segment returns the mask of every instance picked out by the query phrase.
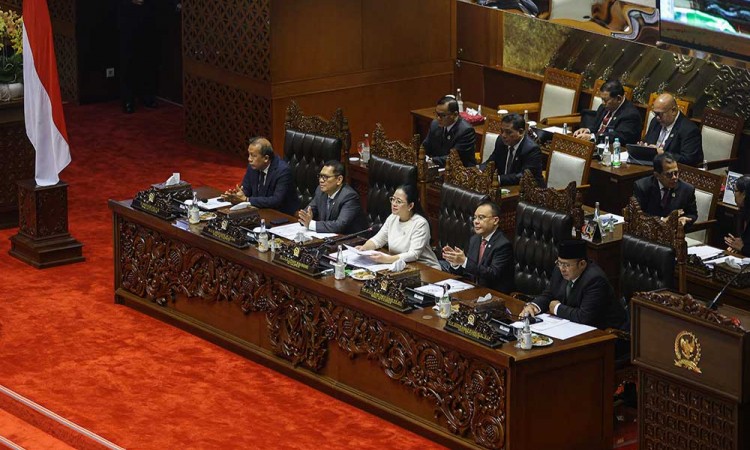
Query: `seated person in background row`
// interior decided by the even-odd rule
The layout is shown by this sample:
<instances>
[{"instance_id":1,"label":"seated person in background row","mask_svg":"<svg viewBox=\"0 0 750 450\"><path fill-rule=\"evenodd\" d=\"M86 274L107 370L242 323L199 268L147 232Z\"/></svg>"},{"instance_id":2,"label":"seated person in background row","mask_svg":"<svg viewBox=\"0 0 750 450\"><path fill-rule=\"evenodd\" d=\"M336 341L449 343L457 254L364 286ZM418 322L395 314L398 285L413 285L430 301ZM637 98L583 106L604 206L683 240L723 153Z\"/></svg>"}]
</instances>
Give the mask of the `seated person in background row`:
<instances>
[{"instance_id":1,"label":"seated person in background row","mask_svg":"<svg viewBox=\"0 0 750 450\"><path fill-rule=\"evenodd\" d=\"M312 231L329 233L350 234L366 229L368 224L366 218L361 209L360 198L357 192L348 185L344 184L344 167L341 162L334 160L328 160L321 169L318 178L319 185L310 203L306 209L298 211L299 223Z\"/></svg>"},{"instance_id":2,"label":"seated person in background row","mask_svg":"<svg viewBox=\"0 0 750 450\"><path fill-rule=\"evenodd\" d=\"M740 211L740 213L746 221L746 225L741 237L734 237L731 233L724 237L724 241L728 247L727 251L733 254L743 256L750 256L750 220L747 219L750 212L750 198L747 194L750 187L750 176L745 175L735 181L734 194L735 202Z\"/></svg>"},{"instance_id":3,"label":"seated person in background row","mask_svg":"<svg viewBox=\"0 0 750 450\"><path fill-rule=\"evenodd\" d=\"M523 173L527 168L537 180L540 186L543 186L542 169L542 154L539 147L526 133L526 124L522 116L518 114L512 113L504 116L501 121L500 139L496 140L494 151L487 160L482 163L481 167L483 171L489 161L494 161L496 166L500 185L503 186L519 184Z\"/></svg>"},{"instance_id":4,"label":"seated person in background row","mask_svg":"<svg viewBox=\"0 0 750 450\"><path fill-rule=\"evenodd\" d=\"M602 102L590 127L585 126L575 131L572 136L589 141L594 133L598 142L603 140L606 135L611 143L617 137L623 147L627 144L635 144L640 138L642 127L642 119L638 110L630 101L625 98L625 91L619 80L609 80L603 84L599 92Z\"/></svg>"},{"instance_id":5,"label":"seated person in background row","mask_svg":"<svg viewBox=\"0 0 750 450\"><path fill-rule=\"evenodd\" d=\"M673 154L675 160L679 163L695 166L703 162L704 157L701 133L696 125L680 112L674 97L670 94L664 93L657 97L652 107L655 118L651 121L645 137L645 144L656 147L658 153L669 152Z\"/></svg>"},{"instance_id":6,"label":"seated person in background row","mask_svg":"<svg viewBox=\"0 0 750 450\"><path fill-rule=\"evenodd\" d=\"M653 162L654 171L652 176L647 177L637 180L633 185L633 195L638 202L643 212L650 215L666 218L672 211L679 210L679 222L686 227L697 220L697 206L694 186L679 179L679 172L677 163L674 156L667 152L655 155Z\"/></svg>"},{"instance_id":7,"label":"seated person in background row","mask_svg":"<svg viewBox=\"0 0 750 450\"><path fill-rule=\"evenodd\" d=\"M534 315L545 312L573 321L602 329L611 328L623 329L629 320L623 303L616 298L613 289L604 272L597 264L586 259L587 244L584 240L572 239L561 241L558 247L558 258L549 285L542 294L536 297L524 307L521 316Z\"/></svg>"},{"instance_id":8,"label":"seated person in background row","mask_svg":"<svg viewBox=\"0 0 750 450\"><path fill-rule=\"evenodd\" d=\"M435 112L436 117L431 123L427 136L422 144L428 157L440 167L444 167L450 150L456 148L465 167L476 166L475 151L475 131L471 124L462 119L459 114L457 100L452 96L445 96L438 101Z\"/></svg>"},{"instance_id":9,"label":"seated person in background row","mask_svg":"<svg viewBox=\"0 0 750 450\"><path fill-rule=\"evenodd\" d=\"M249 140L248 151L248 165L246 173L242 181L242 185L226 191L222 197L234 203L246 201L255 207L274 209L289 215L294 215L299 208L300 201L296 194L291 169L284 160L276 156L270 142L265 137L254 137Z\"/></svg>"},{"instance_id":10,"label":"seated person in background row","mask_svg":"<svg viewBox=\"0 0 750 450\"><path fill-rule=\"evenodd\" d=\"M440 266L436 256L430 246L430 226L421 209L416 188L411 185L402 185L397 188L390 199L392 212L376 235L357 248L359 250L376 250L388 244L388 250L392 255L381 254L370 256L376 263L392 263L399 259L407 263L417 261L439 270Z\"/></svg>"},{"instance_id":11,"label":"seated person in background row","mask_svg":"<svg viewBox=\"0 0 750 450\"><path fill-rule=\"evenodd\" d=\"M482 286L502 292L509 293L514 290L514 265L513 250L510 242L498 228L500 211L497 205L488 201L480 204L475 211L473 221L475 234L471 237L466 253L458 248L447 246L443 247L442 254L447 264L440 264L449 272L469 277L476 283Z\"/></svg>"}]
</instances>

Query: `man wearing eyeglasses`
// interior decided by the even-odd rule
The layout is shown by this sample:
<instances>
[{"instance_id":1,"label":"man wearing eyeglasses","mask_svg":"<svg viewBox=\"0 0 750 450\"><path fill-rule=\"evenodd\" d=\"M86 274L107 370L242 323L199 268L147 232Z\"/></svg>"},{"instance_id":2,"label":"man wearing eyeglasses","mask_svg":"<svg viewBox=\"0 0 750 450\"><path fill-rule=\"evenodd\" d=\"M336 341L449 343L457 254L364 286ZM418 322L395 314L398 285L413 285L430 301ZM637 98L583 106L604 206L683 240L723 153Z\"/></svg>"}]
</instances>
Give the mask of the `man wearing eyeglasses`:
<instances>
[{"instance_id":1,"label":"man wearing eyeglasses","mask_svg":"<svg viewBox=\"0 0 750 450\"><path fill-rule=\"evenodd\" d=\"M586 242L578 239L560 241L558 248L558 258L548 286L542 294L536 297L524 307L521 316L549 313L576 322L596 327L600 329L612 328L623 329L628 320L624 305L615 296L614 291L604 272L597 264L586 259Z\"/></svg>"},{"instance_id":2,"label":"man wearing eyeglasses","mask_svg":"<svg viewBox=\"0 0 750 450\"><path fill-rule=\"evenodd\" d=\"M438 101L435 111L435 118L432 122L426 138L422 144L429 158L440 167L444 167L450 150L456 148L465 167L476 166L475 151L475 131L471 124L462 119L459 114L457 100L452 96L445 96Z\"/></svg>"},{"instance_id":3,"label":"man wearing eyeglasses","mask_svg":"<svg viewBox=\"0 0 750 450\"><path fill-rule=\"evenodd\" d=\"M701 134L697 126L680 112L674 97L670 94L664 92L654 102L651 110L655 117L650 124L645 137L645 143L656 148L657 153L670 152L678 163L696 166L702 162L704 157Z\"/></svg>"},{"instance_id":4,"label":"man wearing eyeglasses","mask_svg":"<svg viewBox=\"0 0 750 450\"><path fill-rule=\"evenodd\" d=\"M656 155L653 161L654 170L653 175L636 181L633 186L633 194L643 211L647 214L665 218L675 210L679 211L679 221L684 226L697 221L697 206L694 186L679 179L678 165L675 157L667 152Z\"/></svg>"},{"instance_id":5,"label":"man wearing eyeglasses","mask_svg":"<svg viewBox=\"0 0 750 450\"><path fill-rule=\"evenodd\" d=\"M483 202L478 206L472 219L475 233L470 239L466 253L458 247L444 246L442 252L443 258L449 264L441 264L442 268L452 273L466 276L472 279L477 284L508 294L514 290L514 263L512 246L510 242L498 228L500 211L498 206L491 202Z\"/></svg>"},{"instance_id":6,"label":"man wearing eyeglasses","mask_svg":"<svg viewBox=\"0 0 750 450\"><path fill-rule=\"evenodd\" d=\"M361 209L360 197L356 191L344 182L344 167L341 162L334 160L325 162L319 173L318 179L319 185L309 205L304 209L298 212L299 223L312 231L345 234L352 234L368 228L366 218Z\"/></svg>"},{"instance_id":7,"label":"man wearing eyeglasses","mask_svg":"<svg viewBox=\"0 0 750 450\"><path fill-rule=\"evenodd\" d=\"M602 103L597 110L591 126L580 128L574 132L573 137L590 141L592 134L596 135L598 141L602 141L606 135L612 143L617 137L623 146L636 143L640 136L642 128L642 121L641 116L637 109L630 101L625 98L625 92L620 80L609 80L602 85L599 93Z\"/></svg>"},{"instance_id":8,"label":"man wearing eyeglasses","mask_svg":"<svg viewBox=\"0 0 750 450\"><path fill-rule=\"evenodd\" d=\"M543 164L541 151L539 147L526 133L526 124L522 116L518 114L512 113L504 116L501 121L500 138L496 141L494 151L481 166L482 171L490 161L494 161L497 170L499 183L502 186L515 185L519 184L524 171L529 170L536 179L540 186L543 186L542 168Z\"/></svg>"}]
</instances>

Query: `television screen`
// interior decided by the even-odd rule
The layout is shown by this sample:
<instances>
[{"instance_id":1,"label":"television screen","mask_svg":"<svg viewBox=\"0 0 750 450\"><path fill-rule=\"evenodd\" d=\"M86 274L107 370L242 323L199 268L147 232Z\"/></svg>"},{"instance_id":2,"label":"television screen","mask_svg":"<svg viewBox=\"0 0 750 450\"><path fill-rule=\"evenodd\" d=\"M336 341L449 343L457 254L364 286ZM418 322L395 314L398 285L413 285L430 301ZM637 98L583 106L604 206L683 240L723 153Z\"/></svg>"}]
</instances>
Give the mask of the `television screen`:
<instances>
[{"instance_id":1,"label":"television screen","mask_svg":"<svg viewBox=\"0 0 750 450\"><path fill-rule=\"evenodd\" d=\"M750 0L660 0L660 40L693 49L715 53L743 60L750 61Z\"/></svg>"}]
</instances>

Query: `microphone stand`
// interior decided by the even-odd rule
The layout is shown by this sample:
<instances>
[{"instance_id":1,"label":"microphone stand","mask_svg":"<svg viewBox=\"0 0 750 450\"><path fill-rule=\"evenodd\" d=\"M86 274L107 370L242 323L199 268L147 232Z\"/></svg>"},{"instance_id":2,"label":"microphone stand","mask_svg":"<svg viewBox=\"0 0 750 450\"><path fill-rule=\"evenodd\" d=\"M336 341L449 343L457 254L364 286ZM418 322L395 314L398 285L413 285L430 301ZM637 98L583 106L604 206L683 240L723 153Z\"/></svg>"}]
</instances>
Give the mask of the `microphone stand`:
<instances>
[{"instance_id":1,"label":"microphone stand","mask_svg":"<svg viewBox=\"0 0 750 450\"><path fill-rule=\"evenodd\" d=\"M744 273L746 269L750 267L750 264L745 264L747 265L742 266L738 273L733 276L723 287L715 297L712 301L707 304L707 308L711 310L716 310L718 307L718 301L727 288L743 273Z\"/></svg>"}]
</instances>

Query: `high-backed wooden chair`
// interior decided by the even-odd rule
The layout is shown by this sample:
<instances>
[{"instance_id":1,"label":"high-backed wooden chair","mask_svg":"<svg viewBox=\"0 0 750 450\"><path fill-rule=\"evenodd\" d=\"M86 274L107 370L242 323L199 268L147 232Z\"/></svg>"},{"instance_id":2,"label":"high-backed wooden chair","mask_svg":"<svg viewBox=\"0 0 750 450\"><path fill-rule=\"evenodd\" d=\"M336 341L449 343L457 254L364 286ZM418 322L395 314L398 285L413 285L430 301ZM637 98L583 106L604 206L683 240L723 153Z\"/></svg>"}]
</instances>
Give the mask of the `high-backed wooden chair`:
<instances>
[{"instance_id":1,"label":"high-backed wooden chair","mask_svg":"<svg viewBox=\"0 0 750 450\"><path fill-rule=\"evenodd\" d=\"M548 159L546 173L547 177L547 187L557 189L565 188L571 181L576 183L580 186L587 185L590 165L595 146L593 142L586 141L569 136L559 134L555 134L549 146L550 154Z\"/></svg>"},{"instance_id":2,"label":"high-backed wooden chair","mask_svg":"<svg viewBox=\"0 0 750 450\"><path fill-rule=\"evenodd\" d=\"M488 118L485 125L485 130L483 143L481 153L481 158L480 163L484 162L490 157L494 150L497 140L500 139L501 125L501 120L492 118Z\"/></svg>"},{"instance_id":3,"label":"high-backed wooden chair","mask_svg":"<svg viewBox=\"0 0 750 450\"><path fill-rule=\"evenodd\" d=\"M470 237L474 234L473 225L471 218L479 204L488 200L496 201L499 191L499 187L494 162L489 163L483 172L476 167L464 167L459 155L456 150L451 150L448 157L444 174L444 180L440 194L440 204L437 219L438 224L437 235L437 246L440 250L444 245L457 246L463 249L467 248Z\"/></svg>"},{"instance_id":4,"label":"high-backed wooden chair","mask_svg":"<svg viewBox=\"0 0 750 450\"><path fill-rule=\"evenodd\" d=\"M559 241L571 238L571 231L574 227L579 237L584 215L575 182L570 182L564 190L558 190L539 187L534 177L527 171L522 177L520 185L520 197L516 214L516 231L514 239L515 274L515 285L517 290L525 294L532 295L539 294L548 286L558 254L557 248Z\"/></svg>"},{"instance_id":5,"label":"high-backed wooden chair","mask_svg":"<svg viewBox=\"0 0 750 450\"><path fill-rule=\"evenodd\" d=\"M582 78L582 74L569 72L563 70L552 68L546 68L545 73L544 80L542 85L539 102L516 104L499 105L497 109L504 109L510 112L523 113L526 109L532 116L538 116L542 123L546 117L560 116L573 114L576 111L581 88Z\"/></svg>"},{"instance_id":6,"label":"high-backed wooden chair","mask_svg":"<svg viewBox=\"0 0 750 450\"><path fill-rule=\"evenodd\" d=\"M645 138L649 126L651 122L655 116L652 111L653 105L656 99L660 94L655 92L650 94L649 100L645 116L644 126L642 132L642 139ZM679 110L682 114L689 118L689 112L692 105L691 102L677 98L675 98L676 103Z\"/></svg>"},{"instance_id":7,"label":"high-backed wooden chair","mask_svg":"<svg viewBox=\"0 0 750 450\"><path fill-rule=\"evenodd\" d=\"M701 129L702 144L704 153L704 158L708 163L710 169L715 169L729 166L732 162L737 160L737 153L744 124L744 119L740 117L725 114L713 109L705 109L702 120Z\"/></svg>"},{"instance_id":8,"label":"high-backed wooden chair","mask_svg":"<svg viewBox=\"0 0 750 450\"><path fill-rule=\"evenodd\" d=\"M377 123L371 143L371 156L368 166L367 214L369 223L376 228L380 227L391 213L390 198L398 186L404 184L411 184L417 187L419 170L417 161L421 140L419 135L413 135L410 145L406 145L399 141L388 140L382 125Z\"/></svg>"},{"instance_id":9,"label":"high-backed wooden chair","mask_svg":"<svg viewBox=\"0 0 750 450\"><path fill-rule=\"evenodd\" d=\"M561 125L566 123L570 126L580 125L583 127L591 128L595 125L591 123L595 119L597 110L602 103L601 97L599 94L603 85L606 81L602 79L597 79L592 89L591 101L588 108L581 111L581 113L547 118L546 123L551 126L556 125ZM633 90L631 86L623 86L625 93L625 98L632 101Z\"/></svg>"},{"instance_id":10,"label":"high-backed wooden chair","mask_svg":"<svg viewBox=\"0 0 750 450\"><path fill-rule=\"evenodd\" d=\"M620 273L621 294L628 301L635 291L648 291L664 288L675 288L682 292L686 292L686 280L685 265L687 258L687 249L683 227L678 220L678 212L674 211L664 220L659 217L649 215L643 212L633 196L624 210L624 225L621 255L622 261ZM674 284L676 270L678 280L676 287Z\"/></svg>"},{"instance_id":11,"label":"high-backed wooden chair","mask_svg":"<svg viewBox=\"0 0 750 450\"><path fill-rule=\"evenodd\" d=\"M724 177L716 174L683 164L678 164L680 175L680 179L694 186L697 206L698 218L696 222L689 227L690 231L686 236L688 246L698 245L706 243L713 226L716 222L715 217L716 206L720 198Z\"/></svg>"},{"instance_id":12,"label":"high-backed wooden chair","mask_svg":"<svg viewBox=\"0 0 750 450\"><path fill-rule=\"evenodd\" d=\"M343 115L342 109L337 109L330 120L326 120L318 116L304 116L296 102L292 101L287 109L285 123L284 158L290 165L297 192L303 206L310 202L318 185L318 175L325 161L332 160L342 161L346 165L348 161L348 154L351 138L347 120Z\"/></svg>"}]
</instances>

